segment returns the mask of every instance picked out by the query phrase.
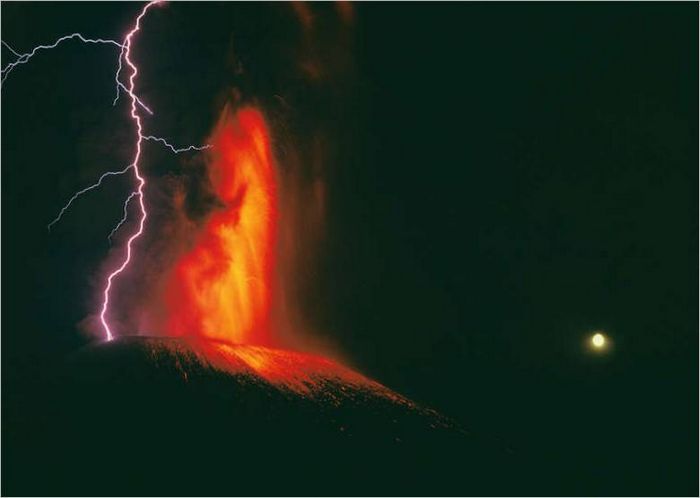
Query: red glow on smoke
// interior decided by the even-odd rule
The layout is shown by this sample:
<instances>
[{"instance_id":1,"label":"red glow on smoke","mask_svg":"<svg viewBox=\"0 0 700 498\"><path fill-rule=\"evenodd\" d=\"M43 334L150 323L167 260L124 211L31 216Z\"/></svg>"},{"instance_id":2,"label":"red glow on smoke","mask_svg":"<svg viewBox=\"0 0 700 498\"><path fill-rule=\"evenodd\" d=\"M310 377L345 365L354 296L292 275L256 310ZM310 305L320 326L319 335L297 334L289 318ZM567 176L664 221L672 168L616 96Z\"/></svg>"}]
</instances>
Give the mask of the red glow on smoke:
<instances>
[{"instance_id":1,"label":"red glow on smoke","mask_svg":"<svg viewBox=\"0 0 700 498\"><path fill-rule=\"evenodd\" d=\"M165 298L167 311L166 332L172 336L196 336L229 343L270 344L269 317L271 301L277 214L276 175L268 128L261 112L251 106L234 112L227 106L208 142L212 145L209 168L209 179L221 204L206 221L193 246L176 264L166 285Z\"/></svg>"}]
</instances>

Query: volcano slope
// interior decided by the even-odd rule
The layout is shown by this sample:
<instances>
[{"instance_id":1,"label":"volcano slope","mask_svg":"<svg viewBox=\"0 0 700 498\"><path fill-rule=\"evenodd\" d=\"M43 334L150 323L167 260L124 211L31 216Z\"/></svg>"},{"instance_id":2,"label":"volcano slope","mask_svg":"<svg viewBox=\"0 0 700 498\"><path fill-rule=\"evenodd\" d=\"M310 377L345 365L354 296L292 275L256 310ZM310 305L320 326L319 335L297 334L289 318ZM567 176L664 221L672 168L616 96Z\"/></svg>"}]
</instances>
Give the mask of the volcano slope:
<instances>
[{"instance_id":1,"label":"volcano slope","mask_svg":"<svg viewBox=\"0 0 700 498\"><path fill-rule=\"evenodd\" d=\"M432 410L423 408L380 384L323 357L281 350L167 338L126 337L85 348L70 358L37 401L32 422L6 421L12 438L21 441L22 451L12 455L6 468L4 492L11 494L70 495L247 495L506 494L522 489L510 453L498 445L484 443Z\"/></svg>"}]
</instances>

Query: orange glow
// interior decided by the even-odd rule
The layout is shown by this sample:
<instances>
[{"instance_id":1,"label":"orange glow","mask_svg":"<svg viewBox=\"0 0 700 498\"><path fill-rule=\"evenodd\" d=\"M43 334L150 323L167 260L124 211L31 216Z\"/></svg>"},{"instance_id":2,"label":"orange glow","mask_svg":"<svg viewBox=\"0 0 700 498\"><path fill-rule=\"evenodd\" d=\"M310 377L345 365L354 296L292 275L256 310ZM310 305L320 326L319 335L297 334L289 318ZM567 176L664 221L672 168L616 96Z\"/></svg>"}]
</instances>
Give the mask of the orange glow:
<instances>
[{"instance_id":1,"label":"orange glow","mask_svg":"<svg viewBox=\"0 0 700 498\"><path fill-rule=\"evenodd\" d=\"M275 168L268 129L263 115L255 108L247 107L234 112L227 105L208 142L213 146L208 170L210 182L221 205L207 220L193 246L176 264L166 285L165 298L167 310L166 331L171 336L192 335L229 343L270 344L269 317L277 215L276 181Z\"/></svg>"},{"instance_id":2,"label":"orange glow","mask_svg":"<svg viewBox=\"0 0 700 498\"><path fill-rule=\"evenodd\" d=\"M180 347L185 347L184 351L193 352L197 361L216 370L235 375L247 375L282 390L291 391L299 395L311 397L321 395L327 399L359 392L371 393L404 405L418 409L412 402L382 385L352 370L322 356L258 346L236 345L209 340L201 340L195 338L171 344L168 349L177 354ZM337 391L327 389L330 383L343 386ZM186 378L186 370L182 369L181 374Z\"/></svg>"}]
</instances>

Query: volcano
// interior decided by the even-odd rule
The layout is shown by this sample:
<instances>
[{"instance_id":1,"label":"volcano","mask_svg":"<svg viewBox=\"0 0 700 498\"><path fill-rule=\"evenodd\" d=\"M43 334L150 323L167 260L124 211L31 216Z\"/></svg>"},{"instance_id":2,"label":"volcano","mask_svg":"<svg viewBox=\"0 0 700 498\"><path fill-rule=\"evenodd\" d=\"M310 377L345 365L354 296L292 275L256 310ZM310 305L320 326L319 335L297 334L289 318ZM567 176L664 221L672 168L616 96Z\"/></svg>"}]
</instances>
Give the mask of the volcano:
<instances>
[{"instance_id":1,"label":"volcano","mask_svg":"<svg viewBox=\"0 0 700 498\"><path fill-rule=\"evenodd\" d=\"M319 356L260 347L171 338L125 337L87 347L72 356L55 376L37 408L37 421L26 434L12 434L22 439L26 451L15 457L16 469L34 469L37 476L13 476L26 492L41 494L210 495L387 494L481 493L503 489L493 472L502 472L507 454L479 441L447 418L338 363Z\"/></svg>"}]
</instances>

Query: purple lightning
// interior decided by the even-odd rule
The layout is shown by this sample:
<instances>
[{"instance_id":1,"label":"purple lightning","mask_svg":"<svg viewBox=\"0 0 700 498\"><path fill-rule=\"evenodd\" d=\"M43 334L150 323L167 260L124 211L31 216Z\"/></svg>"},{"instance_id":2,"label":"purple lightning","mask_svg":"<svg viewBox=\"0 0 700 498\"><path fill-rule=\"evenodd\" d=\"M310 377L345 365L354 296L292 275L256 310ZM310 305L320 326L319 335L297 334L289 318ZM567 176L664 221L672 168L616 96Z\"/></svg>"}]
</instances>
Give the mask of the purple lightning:
<instances>
[{"instance_id":1,"label":"purple lightning","mask_svg":"<svg viewBox=\"0 0 700 498\"><path fill-rule=\"evenodd\" d=\"M126 221L128 217L128 205L133 198L138 197L140 212L138 228L129 238L126 245L126 253L121 264L108 275L103 292L103 301L100 316L106 339L110 340L114 337L108 321L110 294L115 278L119 276L130 263L132 256L132 245L143 232L147 216L146 206L144 200L144 188L147 182L140 172L139 163L142 153L142 144L144 140L159 142L176 154L191 151L199 151L210 148L210 145L177 148L163 138L144 134L139 108L152 115L151 109L139 99L135 91L135 84L138 68L131 58L132 40L141 29L141 21L151 7L163 3L163 0L153 0L145 5L137 17L133 26L122 43L110 39L88 38L79 33L74 33L62 37L48 45L38 45L28 52L21 54L4 41L2 43L17 59L0 70L0 86L4 83L11 72L19 66L26 63L39 52L55 48L63 42L76 39L85 44L100 44L116 46L120 49L115 76L116 94L113 105L117 102L121 91L125 92L131 100L130 116L134 122L137 132L134 158L132 163L120 170L106 172L94 183L76 192L60 211L56 218L49 223L48 229L58 222L76 199L86 193L101 186L106 177L121 175L133 170L137 186L129 195L123 204L123 216L107 238L111 241L112 237ZM130 71L127 86L119 79L123 68L123 60Z\"/></svg>"}]
</instances>

